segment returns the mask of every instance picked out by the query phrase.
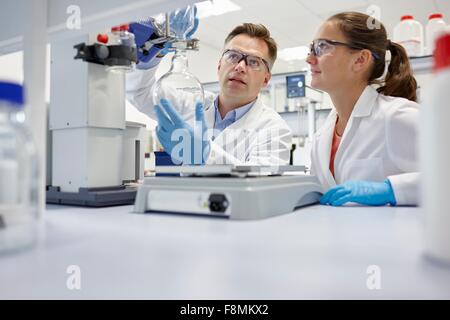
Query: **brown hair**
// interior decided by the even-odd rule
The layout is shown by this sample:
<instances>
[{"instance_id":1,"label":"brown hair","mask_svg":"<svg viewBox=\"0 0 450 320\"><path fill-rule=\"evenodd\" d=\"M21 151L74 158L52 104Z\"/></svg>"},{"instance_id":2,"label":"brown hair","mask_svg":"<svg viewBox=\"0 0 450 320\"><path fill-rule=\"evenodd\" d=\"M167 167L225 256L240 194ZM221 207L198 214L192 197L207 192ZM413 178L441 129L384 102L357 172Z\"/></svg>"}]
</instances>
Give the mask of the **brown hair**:
<instances>
[{"instance_id":1,"label":"brown hair","mask_svg":"<svg viewBox=\"0 0 450 320\"><path fill-rule=\"evenodd\" d=\"M260 24L247 23L243 23L243 24L236 27L229 33L224 42L226 44L239 34L245 34L251 37L256 38L263 40L266 44L268 48L269 56L270 60L269 63L271 67L272 67L277 57L277 45L275 41L271 36L269 31L264 25Z\"/></svg>"},{"instance_id":2,"label":"brown hair","mask_svg":"<svg viewBox=\"0 0 450 320\"><path fill-rule=\"evenodd\" d=\"M402 46L387 39L387 35L385 27L376 19L363 13L355 12L344 12L332 16L328 20L336 23L347 39L353 45L370 50L374 58L374 63L371 74L368 79L368 84L379 84L380 86L377 91L387 96L402 97L413 101L417 100L416 90L417 88L417 83L413 75L406 52ZM384 74L385 68L385 56L388 49L391 54L391 60L384 80L379 78ZM374 28L369 27L370 24Z\"/></svg>"}]
</instances>

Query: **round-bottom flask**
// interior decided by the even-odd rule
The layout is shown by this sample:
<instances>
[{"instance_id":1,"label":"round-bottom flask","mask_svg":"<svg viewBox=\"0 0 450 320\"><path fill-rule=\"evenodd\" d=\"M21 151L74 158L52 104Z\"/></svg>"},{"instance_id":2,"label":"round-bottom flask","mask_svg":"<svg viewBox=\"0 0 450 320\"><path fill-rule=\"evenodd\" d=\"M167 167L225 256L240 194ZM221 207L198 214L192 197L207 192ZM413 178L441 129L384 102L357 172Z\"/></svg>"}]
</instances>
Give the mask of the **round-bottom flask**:
<instances>
[{"instance_id":1,"label":"round-bottom flask","mask_svg":"<svg viewBox=\"0 0 450 320\"><path fill-rule=\"evenodd\" d=\"M186 55L186 51L181 49L177 49L172 59L172 64L170 70L159 79L155 84L153 88L153 103L159 105L161 99L165 99L169 101L173 107L177 110L181 117L185 120L192 126L194 125L195 113L195 107L198 102L204 104L204 92L203 87L198 79L188 71L188 61Z\"/></svg>"}]
</instances>

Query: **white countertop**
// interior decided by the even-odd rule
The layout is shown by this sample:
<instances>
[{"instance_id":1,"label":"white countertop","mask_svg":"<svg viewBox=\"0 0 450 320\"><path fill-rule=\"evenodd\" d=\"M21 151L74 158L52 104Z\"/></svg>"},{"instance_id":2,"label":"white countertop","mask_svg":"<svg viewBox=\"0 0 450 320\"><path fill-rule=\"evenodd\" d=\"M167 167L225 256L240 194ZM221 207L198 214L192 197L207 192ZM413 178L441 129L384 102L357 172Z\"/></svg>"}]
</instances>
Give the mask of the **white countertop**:
<instances>
[{"instance_id":1,"label":"white countertop","mask_svg":"<svg viewBox=\"0 0 450 320\"><path fill-rule=\"evenodd\" d=\"M345 299L450 298L450 268L430 261L424 257L420 208L358 207L335 208L322 206L307 207L286 215L259 221L234 221L216 218L162 214L131 214L132 206L95 209L49 205L44 218L44 233L36 248L0 257L0 299L21 298L41 299L56 298L66 299L95 298L129 299ZM377 265L381 271L381 290L369 290L366 284L368 278L367 267ZM81 290L69 290L65 283L71 275L66 272L69 265L80 266Z\"/></svg>"}]
</instances>

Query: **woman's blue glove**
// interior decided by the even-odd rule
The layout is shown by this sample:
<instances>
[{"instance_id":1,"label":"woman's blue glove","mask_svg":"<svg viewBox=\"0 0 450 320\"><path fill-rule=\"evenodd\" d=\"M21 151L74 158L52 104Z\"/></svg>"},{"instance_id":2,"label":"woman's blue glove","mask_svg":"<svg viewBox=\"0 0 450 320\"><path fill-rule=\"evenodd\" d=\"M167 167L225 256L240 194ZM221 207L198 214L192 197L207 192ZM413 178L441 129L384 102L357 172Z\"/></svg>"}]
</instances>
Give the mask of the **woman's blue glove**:
<instances>
[{"instance_id":1,"label":"woman's blue glove","mask_svg":"<svg viewBox=\"0 0 450 320\"><path fill-rule=\"evenodd\" d=\"M204 117L203 107L202 103L197 103L195 113L195 125L193 129L186 121L184 121L177 111L172 106L169 101L161 98L160 105L155 105L155 110L158 120L158 125L156 129L157 137L167 153L171 155L172 161L176 164L194 164L198 165L205 164L210 152L210 143L207 134L207 126Z\"/></svg>"},{"instance_id":2,"label":"woman's blue glove","mask_svg":"<svg viewBox=\"0 0 450 320\"><path fill-rule=\"evenodd\" d=\"M320 199L320 204L324 205L329 204L333 206L340 206L348 202L356 202L364 205L379 206L389 204L395 207L396 203L395 196L391 184L387 178L384 182L351 181L345 182L344 184L338 185L328 190Z\"/></svg>"}]
</instances>

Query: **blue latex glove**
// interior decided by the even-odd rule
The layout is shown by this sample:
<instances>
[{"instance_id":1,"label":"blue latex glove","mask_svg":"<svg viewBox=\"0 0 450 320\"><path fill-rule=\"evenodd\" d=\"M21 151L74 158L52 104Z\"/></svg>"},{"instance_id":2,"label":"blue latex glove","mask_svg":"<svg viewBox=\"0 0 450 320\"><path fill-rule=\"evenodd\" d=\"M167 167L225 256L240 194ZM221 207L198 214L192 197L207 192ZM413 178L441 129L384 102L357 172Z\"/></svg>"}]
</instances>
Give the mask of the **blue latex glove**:
<instances>
[{"instance_id":1,"label":"blue latex glove","mask_svg":"<svg viewBox=\"0 0 450 320\"><path fill-rule=\"evenodd\" d=\"M395 196L391 185L388 179L383 182L351 181L345 182L344 184L338 185L328 190L320 199L320 204L324 205L329 204L333 206L340 206L348 202L356 202L364 205L379 206L389 204L395 207L396 203Z\"/></svg>"},{"instance_id":2,"label":"blue latex glove","mask_svg":"<svg viewBox=\"0 0 450 320\"><path fill-rule=\"evenodd\" d=\"M129 24L129 31L135 35L135 40L138 51L137 53L139 62L136 66L140 69L148 69L153 67L157 65L163 56L162 51L166 46L170 46L166 43L164 43L153 45L147 52L139 49L145 46L143 45L152 38L156 39L161 36L156 33L156 28L153 23L151 19L146 20ZM156 57L159 55L161 57Z\"/></svg>"},{"instance_id":3,"label":"blue latex glove","mask_svg":"<svg viewBox=\"0 0 450 320\"><path fill-rule=\"evenodd\" d=\"M172 161L176 164L195 164L200 165L205 163L209 155L210 149L210 143L207 137L207 126L204 117L203 107L202 103L197 103L195 113L195 125L193 129L186 121L184 121L177 111L172 106L169 101L161 98L160 105L155 105L155 110L158 120L158 125L156 129L157 137L167 153L171 155Z\"/></svg>"},{"instance_id":4,"label":"blue latex glove","mask_svg":"<svg viewBox=\"0 0 450 320\"><path fill-rule=\"evenodd\" d=\"M188 14L189 7L180 10L178 10L171 12L169 17L170 23L171 32L172 36L178 36L183 35L188 28L190 28L191 24ZM191 39L194 33L198 30L199 20L197 16L197 8L194 4L193 11L194 9L194 23L191 30L186 34L186 39ZM175 50L172 45L172 42L168 42L160 53L160 55L165 55L170 52L174 52Z\"/></svg>"},{"instance_id":5,"label":"blue latex glove","mask_svg":"<svg viewBox=\"0 0 450 320\"><path fill-rule=\"evenodd\" d=\"M137 66L138 69L150 69L157 65L164 56L169 52L173 51L172 44L171 42L164 42L160 44L154 45L147 51L138 50L138 58L139 62ZM159 34L158 33L153 21L150 17L149 19L129 24L129 29L135 36L135 40L137 48L142 48L149 39L155 40L164 36ZM187 14L187 6L185 9L173 11L170 15L170 26L175 32L182 33L190 26ZM194 25L191 31L187 34L187 38L190 39L192 35L196 32L199 22L197 15L197 9L194 5Z\"/></svg>"},{"instance_id":6,"label":"blue latex glove","mask_svg":"<svg viewBox=\"0 0 450 320\"><path fill-rule=\"evenodd\" d=\"M184 35L189 28L193 28L186 34L186 39L190 39L197 29L198 28L199 20L197 16L197 8L195 5L192 7L186 7L182 9L178 9L170 13L169 17L170 21L170 28L173 35L180 38ZM191 9L193 12L194 18L193 25L190 18L192 13Z\"/></svg>"}]
</instances>

